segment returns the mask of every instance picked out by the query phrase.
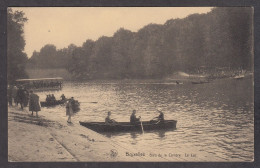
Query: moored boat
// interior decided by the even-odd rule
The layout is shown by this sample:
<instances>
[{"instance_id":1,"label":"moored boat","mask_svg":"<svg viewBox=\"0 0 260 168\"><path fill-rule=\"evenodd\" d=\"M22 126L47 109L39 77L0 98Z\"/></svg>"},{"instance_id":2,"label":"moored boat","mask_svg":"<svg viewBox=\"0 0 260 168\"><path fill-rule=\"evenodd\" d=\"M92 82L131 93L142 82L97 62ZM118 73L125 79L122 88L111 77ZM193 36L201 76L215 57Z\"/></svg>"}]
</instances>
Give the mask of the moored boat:
<instances>
[{"instance_id":1,"label":"moored boat","mask_svg":"<svg viewBox=\"0 0 260 168\"><path fill-rule=\"evenodd\" d=\"M42 108L43 107L52 107L57 105L61 105L65 103L66 103L67 100L66 99L64 100L59 100L47 102L46 101L44 102L40 102ZM76 99L75 102L72 106L73 111L76 112L80 111L80 104Z\"/></svg>"},{"instance_id":2,"label":"moored boat","mask_svg":"<svg viewBox=\"0 0 260 168\"><path fill-rule=\"evenodd\" d=\"M238 75L233 78L235 79L242 79L246 76L244 75Z\"/></svg>"},{"instance_id":3,"label":"moored boat","mask_svg":"<svg viewBox=\"0 0 260 168\"><path fill-rule=\"evenodd\" d=\"M63 104L67 101L65 100L55 100L57 101L52 101L48 102L44 101L45 102L40 102L42 108L43 107L49 107Z\"/></svg>"},{"instance_id":4,"label":"moored boat","mask_svg":"<svg viewBox=\"0 0 260 168\"><path fill-rule=\"evenodd\" d=\"M90 129L97 132L125 132L138 131L142 131L141 123L135 125L131 124L128 122L119 122L112 124L107 124L104 122L81 122L80 120L79 124ZM163 130L176 129L177 120L166 120L165 121L157 123L156 123L149 121L144 121L142 122L143 128L144 131L159 130Z\"/></svg>"},{"instance_id":5,"label":"moored boat","mask_svg":"<svg viewBox=\"0 0 260 168\"><path fill-rule=\"evenodd\" d=\"M194 84L198 84L209 83L209 81L193 81L190 83Z\"/></svg>"}]
</instances>

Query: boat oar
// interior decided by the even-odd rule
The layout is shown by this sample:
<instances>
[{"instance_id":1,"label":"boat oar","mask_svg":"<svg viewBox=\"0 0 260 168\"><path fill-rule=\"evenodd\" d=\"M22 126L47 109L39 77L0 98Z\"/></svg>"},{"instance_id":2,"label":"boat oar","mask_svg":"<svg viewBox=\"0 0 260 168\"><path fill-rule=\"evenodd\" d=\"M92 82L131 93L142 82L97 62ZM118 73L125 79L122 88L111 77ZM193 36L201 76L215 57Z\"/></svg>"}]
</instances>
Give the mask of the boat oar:
<instances>
[{"instance_id":1,"label":"boat oar","mask_svg":"<svg viewBox=\"0 0 260 168\"><path fill-rule=\"evenodd\" d=\"M79 102L82 103L99 103L97 102Z\"/></svg>"},{"instance_id":2,"label":"boat oar","mask_svg":"<svg viewBox=\"0 0 260 168\"><path fill-rule=\"evenodd\" d=\"M140 119L142 131L143 135L144 133L143 125L141 119L141 117Z\"/></svg>"}]
</instances>

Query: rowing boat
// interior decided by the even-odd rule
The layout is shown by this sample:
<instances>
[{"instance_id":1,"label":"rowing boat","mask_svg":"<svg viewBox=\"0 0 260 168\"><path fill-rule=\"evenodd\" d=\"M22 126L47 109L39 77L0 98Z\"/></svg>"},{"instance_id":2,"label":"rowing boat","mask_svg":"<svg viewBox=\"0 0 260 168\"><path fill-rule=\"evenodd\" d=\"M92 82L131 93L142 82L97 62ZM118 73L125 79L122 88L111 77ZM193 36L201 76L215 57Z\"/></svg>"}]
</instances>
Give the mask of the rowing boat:
<instances>
[{"instance_id":1,"label":"rowing boat","mask_svg":"<svg viewBox=\"0 0 260 168\"><path fill-rule=\"evenodd\" d=\"M46 102L40 102L42 108L43 107L49 107L63 104L67 101L65 100L66 101L62 100L55 100L57 101L52 101L48 102L44 101Z\"/></svg>"},{"instance_id":2,"label":"rowing boat","mask_svg":"<svg viewBox=\"0 0 260 168\"><path fill-rule=\"evenodd\" d=\"M41 107L52 107L57 105L61 105L67 102L65 101L67 100L55 100L57 101L52 101L48 102L44 101L46 102L41 102L40 101ZM75 102L72 106L73 112L77 112L80 111L80 104L76 99Z\"/></svg>"},{"instance_id":3,"label":"rowing boat","mask_svg":"<svg viewBox=\"0 0 260 168\"><path fill-rule=\"evenodd\" d=\"M79 121L80 125L81 125L90 129L97 132L125 132L138 131L142 131L141 124L141 123L134 125L128 122L118 122L111 124L107 124L104 122L83 122ZM172 129L176 129L177 120L165 120L165 121L156 123L157 122L148 121L144 121L142 122L143 128L144 131L159 130L165 130Z\"/></svg>"}]
</instances>

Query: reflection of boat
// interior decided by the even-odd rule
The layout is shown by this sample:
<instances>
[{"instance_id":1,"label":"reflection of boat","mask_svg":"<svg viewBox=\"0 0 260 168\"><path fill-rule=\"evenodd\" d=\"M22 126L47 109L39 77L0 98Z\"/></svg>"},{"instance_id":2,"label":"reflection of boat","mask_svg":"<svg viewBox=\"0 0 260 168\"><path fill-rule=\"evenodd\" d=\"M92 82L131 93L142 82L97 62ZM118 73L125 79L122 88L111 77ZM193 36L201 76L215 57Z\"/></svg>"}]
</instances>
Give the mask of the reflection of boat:
<instances>
[{"instance_id":1,"label":"reflection of boat","mask_svg":"<svg viewBox=\"0 0 260 168\"><path fill-rule=\"evenodd\" d=\"M52 101L48 102L44 101L46 102L40 102L41 106L44 107L49 107L63 104L67 101L65 100L55 100L57 101Z\"/></svg>"},{"instance_id":2,"label":"reflection of boat","mask_svg":"<svg viewBox=\"0 0 260 168\"><path fill-rule=\"evenodd\" d=\"M104 123L105 122L80 122L80 125L84 126L88 128L97 132L125 132L138 131L142 131L141 126L141 124L134 125L129 123L130 122L118 122L114 124L109 125ZM177 121L175 120L166 120L163 122L155 123L148 121L143 121L142 123L144 131L155 130L160 130L175 129L176 127Z\"/></svg>"}]
</instances>

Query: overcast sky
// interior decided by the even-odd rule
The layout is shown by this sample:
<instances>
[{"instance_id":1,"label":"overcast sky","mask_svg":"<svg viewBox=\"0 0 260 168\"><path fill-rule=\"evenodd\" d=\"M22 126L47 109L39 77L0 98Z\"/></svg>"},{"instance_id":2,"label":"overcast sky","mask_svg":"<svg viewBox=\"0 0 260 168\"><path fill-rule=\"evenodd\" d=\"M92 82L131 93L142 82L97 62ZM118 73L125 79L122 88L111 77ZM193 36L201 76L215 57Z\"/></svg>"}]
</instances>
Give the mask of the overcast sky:
<instances>
[{"instance_id":1,"label":"overcast sky","mask_svg":"<svg viewBox=\"0 0 260 168\"><path fill-rule=\"evenodd\" d=\"M45 44L54 44L59 49L66 47L71 44L74 44L80 46L88 39L96 40L102 36L112 36L121 27L135 32L144 26L150 23L164 24L167 20L177 18L183 18L194 13L208 13L212 8L202 7L191 8L185 7L20 7L11 9L16 10L20 10L24 11L25 15L28 19L28 20L24 28L24 35L26 42L25 51L30 58L34 50L39 51Z\"/></svg>"}]
</instances>

